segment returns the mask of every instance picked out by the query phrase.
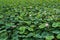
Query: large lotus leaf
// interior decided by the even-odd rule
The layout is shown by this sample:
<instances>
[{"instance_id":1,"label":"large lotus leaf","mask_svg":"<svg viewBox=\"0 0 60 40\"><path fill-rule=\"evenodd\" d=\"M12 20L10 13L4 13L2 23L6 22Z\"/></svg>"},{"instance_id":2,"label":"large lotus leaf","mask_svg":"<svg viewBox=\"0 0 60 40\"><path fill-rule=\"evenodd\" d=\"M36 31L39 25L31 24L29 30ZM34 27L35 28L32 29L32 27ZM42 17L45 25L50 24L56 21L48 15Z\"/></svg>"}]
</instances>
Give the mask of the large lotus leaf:
<instances>
[{"instance_id":1,"label":"large lotus leaf","mask_svg":"<svg viewBox=\"0 0 60 40\"><path fill-rule=\"evenodd\" d=\"M0 18L3 18L3 15L0 15Z\"/></svg>"},{"instance_id":2,"label":"large lotus leaf","mask_svg":"<svg viewBox=\"0 0 60 40\"><path fill-rule=\"evenodd\" d=\"M39 25L40 30L41 29L46 27L44 22L43 24Z\"/></svg>"},{"instance_id":3,"label":"large lotus leaf","mask_svg":"<svg viewBox=\"0 0 60 40\"><path fill-rule=\"evenodd\" d=\"M46 40L52 40L54 37L55 36L46 36Z\"/></svg>"},{"instance_id":4,"label":"large lotus leaf","mask_svg":"<svg viewBox=\"0 0 60 40\"><path fill-rule=\"evenodd\" d=\"M30 31L34 31L34 29L30 27L28 27L29 32Z\"/></svg>"},{"instance_id":5,"label":"large lotus leaf","mask_svg":"<svg viewBox=\"0 0 60 40\"><path fill-rule=\"evenodd\" d=\"M60 35L59 33L56 37L59 39L60 39Z\"/></svg>"},{"instance_id":6,"label":"large lotus leaf","mask_svg":"<svg viewBox=\"0 0 60 40\"><path fill-rule=\"evenodd\" d=\"M60 22L54 22L52 25L52 27L60 27Z\"/></svg>"},{"instance_id":7,"label":"large lotus leaf","mask_svg":"<svg viewBox=\"0 0 60 40\"><path fill-rule=\"evenodd\" d=\"M53 30L52 33L56 34L60 34L60 30Z\"/></svg>"},{"instance_id":8,"label":"large lotus leaf","mask_svg":"<svg viewBox=\"0 0 60 40\"><path fill-rule=\"evenodd\" d=\"M22 34L25 32L26 28L25 26L21 26L18 30L19 30L21 35Z\"/></svg>"}]
</instances>

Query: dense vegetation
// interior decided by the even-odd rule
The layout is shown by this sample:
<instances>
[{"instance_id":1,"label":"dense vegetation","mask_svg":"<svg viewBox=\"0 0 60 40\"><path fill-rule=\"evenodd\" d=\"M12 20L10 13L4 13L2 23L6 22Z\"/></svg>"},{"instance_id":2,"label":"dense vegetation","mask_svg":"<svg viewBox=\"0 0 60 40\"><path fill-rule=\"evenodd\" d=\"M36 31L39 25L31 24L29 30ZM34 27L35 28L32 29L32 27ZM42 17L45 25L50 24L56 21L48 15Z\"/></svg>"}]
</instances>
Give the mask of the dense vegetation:
<instances>
[{"instance_id":1,"label":"dense vegetation","mask_svg":"<svg viewBox=\"0 0 60 40\"><path fill-rule=\"evenodd\" d=\"M60 0L0 0L0 40L60 40Z\"/></svg>"}]
</instances>

